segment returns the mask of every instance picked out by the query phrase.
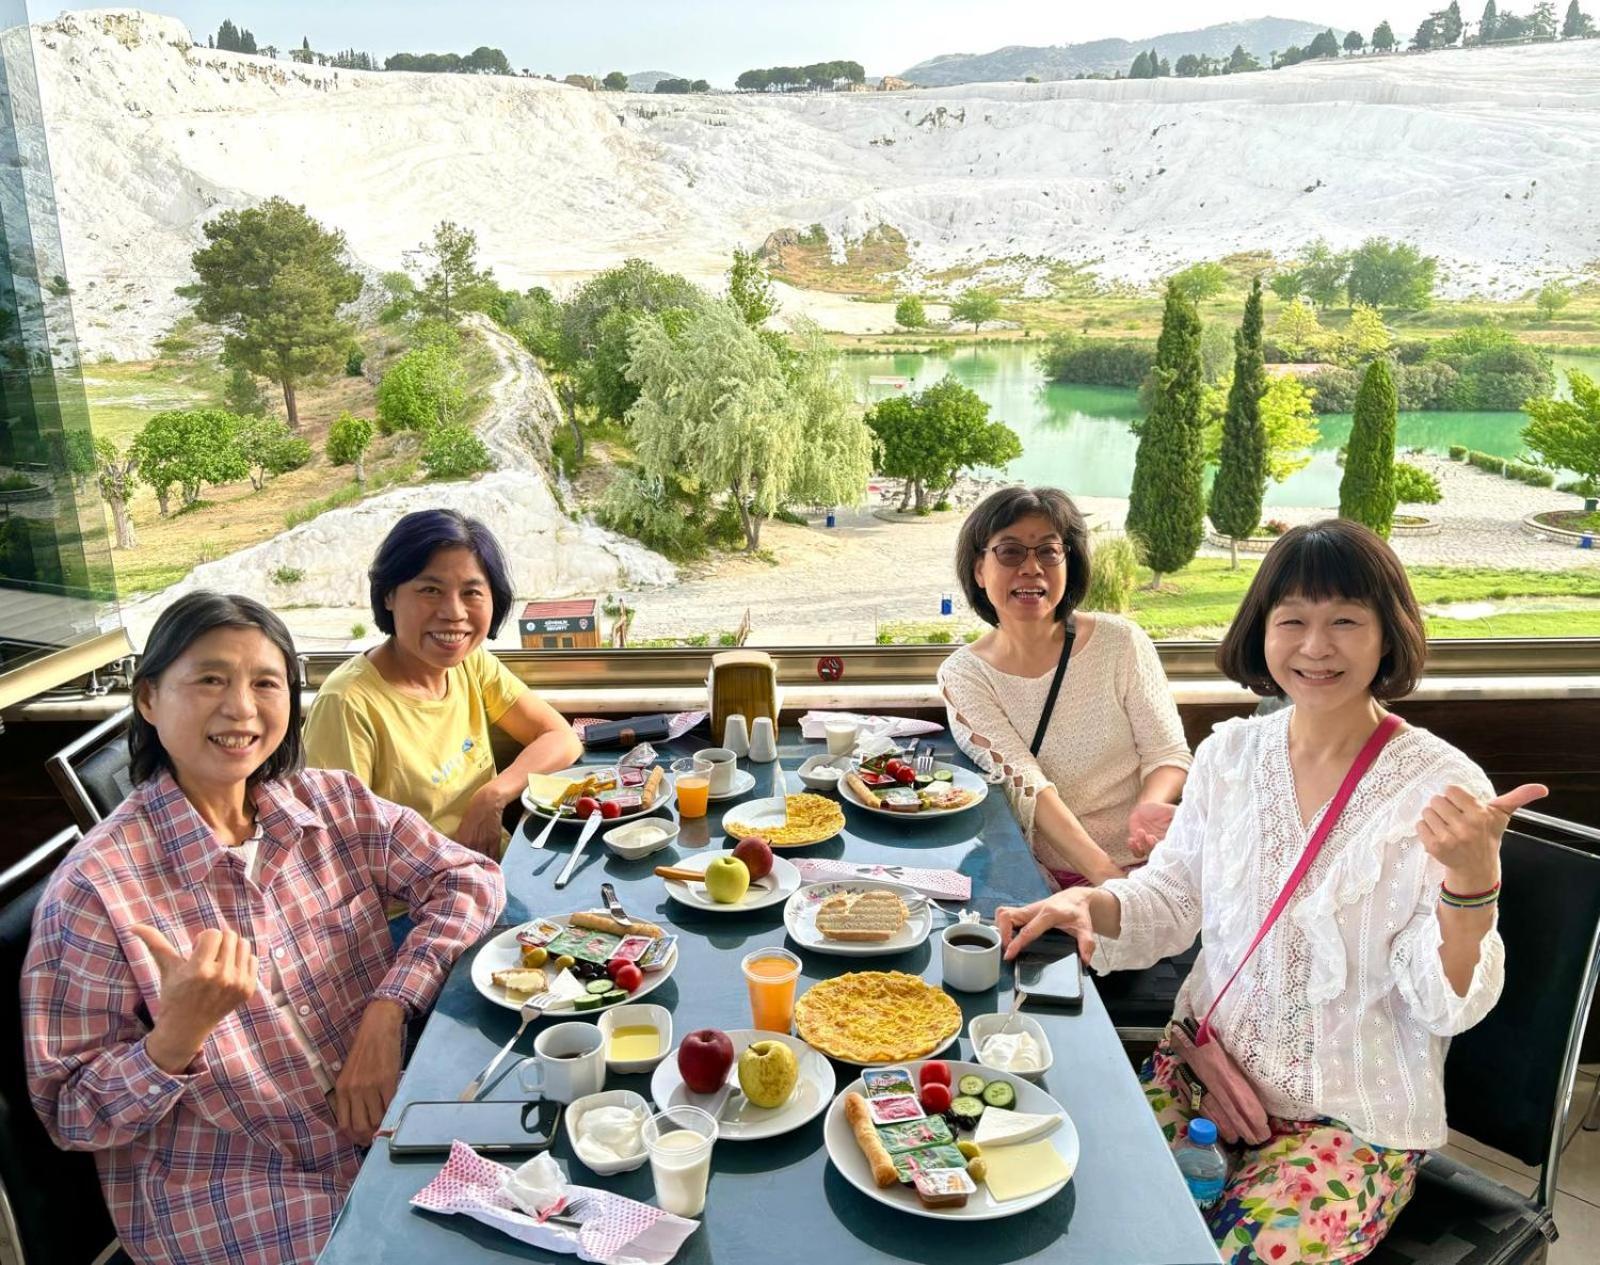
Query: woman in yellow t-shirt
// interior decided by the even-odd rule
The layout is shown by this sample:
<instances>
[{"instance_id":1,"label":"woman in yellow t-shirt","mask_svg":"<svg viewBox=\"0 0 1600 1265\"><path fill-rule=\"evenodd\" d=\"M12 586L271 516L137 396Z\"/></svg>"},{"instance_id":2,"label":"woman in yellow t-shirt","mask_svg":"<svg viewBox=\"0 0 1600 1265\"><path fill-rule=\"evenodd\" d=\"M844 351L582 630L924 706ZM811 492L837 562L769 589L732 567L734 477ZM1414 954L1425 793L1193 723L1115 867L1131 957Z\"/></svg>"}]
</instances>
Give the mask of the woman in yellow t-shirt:
<instances>
[{"instance_id":1,"label":"woman in yellow t-shirt","mask_svg":"<svg viewBox=\"0 0 1600 1265\"><path fill-rule=\"evenodd\" d=\"M397 522L381 545L369 571L373 616L386 641L339 666L318 691L304 727L308 762L316 767L349 769L381 797L416 810L440 832L486 855L498 856L502 845L502 813L526 785L527 774L569 768L581 754L581 742L562 716L533 693L482 646L499 629L514 599L508 569L498 541L483 523L452 510L436 509L409 513ZM523 747L507 769L496 771L490 741L490 726L498 727Z\"/></svg>"}]
</instances>

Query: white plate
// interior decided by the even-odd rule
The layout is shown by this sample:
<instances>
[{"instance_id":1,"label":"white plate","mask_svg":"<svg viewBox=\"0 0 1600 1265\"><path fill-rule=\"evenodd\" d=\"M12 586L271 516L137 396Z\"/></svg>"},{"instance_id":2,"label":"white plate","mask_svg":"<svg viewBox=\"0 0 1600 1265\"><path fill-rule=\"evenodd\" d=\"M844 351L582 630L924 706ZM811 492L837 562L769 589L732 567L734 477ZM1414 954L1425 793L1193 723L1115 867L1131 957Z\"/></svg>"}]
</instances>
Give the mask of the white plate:
<instances>
[{"instance_id":1,"label":"white plate","mask_svg":"<svg viewBox=\"0 0 1600 1265\"><path fill-rule=\"evenodd\" d=\"M495 1003L513 1011L520 1011L523 1001L509 998L506 990L492 981L493 972L517 966L520 961L520 949L516 937L524 924L519 924L498 934L484 944L472 962L471 971L472 982L481 994ZM585 1011L575 1011L571 1006L557 1007L544 1013L549 1017L564 1020L594 1018L614 1007L639 1001L660 986L674 972L679 955L675 947L664 969L644 972L642 985L623 1001ZM552 922L564 926L568 924L569 915L540 915Z\"/></svg>"},{"instance_id":2,"label":"white plate","mask_svg":"<svg viewBox=\"0 0 1600 1265\"><path fill-rule=\"evenodd\" d=\"M724 815L724 826L730 817L758 831L777 829L783 825L785 804L779 797L773 796L748 801ZM836 837L844 827L842 819L839 828L827 835L803 844L771 844L775 850L791 850L815 845ZM817 794L813 791L806 791L807 794Z\"/></svg>"},{"instance_id":3,"label":"white plate","mask_svg":"<svg viewBox=\"0 0 1600 1265\"><path fill-rule=\"evenodd\" d=\"M729 904L714 902L707 894L702 884L670 879L665 881L667 894L684 905L717 913L742 913L767 907L787 900L801 888L801 874L792 863L775 854L772 869L762 880L752 883L741 901ZM694 854L675 863L675 868L693 869L702 872L717 856L732 855L731 851Z\"/></svg>"},{"instance_id":4,"label":"white plate","mask_svg":"<svg viewBox=\"0 0 1600 1265\"><path fill-rule=\"evenodd\" d=\"M831 1056L835 1061L845 1065L867 1068L894 1067L907 1066L911 1063L936 1058L956 1042L959 1035L959 1029L921 1059L912 1061L896 1059L870 1063L835 1055ZM985 1079L994 1079L996 1074L993 1069L984 1068L983 1071L991 1074Z\"/></svg>"},{"instance_id":5,"label":"white plate","mask_svg":"<svg viewBox=\"0 0 1600 1265\"><path fill-rule=\"evenodd\" d=\"M721 802L741 796L747 793L754 787L756 780L754 774L746 770L735 770L729 789L719 793L708 793L708 801L713 802Z\"/></svg>"},{"instance_id":6,"label":"white plate","mask_svg":"<svg viewBox=\"0 0 1600 1265\"><path fill-rule=\"evenodd\" d=\"M969 770L942 763L935 763L934 770L948 770L952 775L952 783L956 788L977 792L977 798L960 808L944 810L924 810L916 813L892 811L881 807L874 808L864 803L846 781L841 779L838 790L841 798L856 807L879 816L901 821L920 822L946 819L976 807L984 802L988 792L988 786L979 775Z\"/></svg>"},{"instance_id":7,"label":"white plate","mask_svg":"<svg viewBox=\"0 0 1600 1265\"><path fill-rule=\"evenodd\" d=\"M814 883L801 888L788 899L784 911L785 926L791 938L805 949L845 956L877 956L902 952L917 947L927 939L932 927L932 912L928 902L912 889L892 882L866 879L855 879ZM816 914L822 903L835 894L887 889L908 903L921 902L920 912L913 913L894 936L883 942L840 941L827 938L816 928Z\"/></svg>"},{"instance_id":8,"label":"white plate","mask_svg":"<svg viewBox=\"0 0 1600 1265\"><path fill-rule=\"evenodd\" d=\"M791 1131L810 1121L827 1108L837 1086L834 1071L828 1059L794 1036L767 1031L734 1029L726 1031L735 1049L735 1067L729 1072L734 1088L719 1118L719 1139L740 1141L763 1139ZM750 1045L762 1040L778 1040L792 1048L799 1062L800 1076L795 1091L784 1106L769 1109L756 1107L737 1088L737 1056ZM651 1082L651 1096L661 1109L685 1105L702 1106L715 1096L694 1094L681 1082L676 1049L656 1067Z\"/></svg>"},{"instance_id":9,"label":"white plate","mask_svg":"<svg viewBox=\"0 0 1600 1265\"><path fill-rule=\"evenodd\" d=\"M666 804L673 794L673 777L666 773L661 782L657 797L653 802L635 810L620 813L616 818L607 819L614 824L620 824L649 814L658 810ZM553 777L563 777L570 781L579 781L595 772L597 768L610 767L602 765L577 766L552 774ZM544 822L549 821L551 814L549 810L531 799L525 787L520 798L523 805L530 814ZM584 820L574 815L558 816L560 823L578 825Z\"/></svg>"},{"instance_id":10,"label":"white plate","mask_svg":"<svg viewBox=\"0 0 1600 1265\"><path fill-rule=\"evenodd\" d=\"M1013 1074L1000 1072L975 1063L949 1062L953 1082L968 1073L980 1075L986 1080L1005 1079L1015 1088L1017 1111L1041 1114L1060 1113L1063 1123L1048 1137L1068 1169L1069 1178L1032 1195L1004 1202L996 1201L982 1182L964 1207L929 1208L922 1204L911 1185L899 1183L885 1190L877 1187L844 1113L845 1093L863 1091L860 1079L842 1087L830 1107L824 1125L824 1143L832 1163L846 1180L875 1201L911 1214L939 1220L987 1220L1007 1217L1036 1207L1054 1197L1070 1181L1079 1161L1079 1140L1074 1124L1059 1102L1042 1089ZM923 1059L905 1063L915 1077Z\"/></svg>"}]
</instances>

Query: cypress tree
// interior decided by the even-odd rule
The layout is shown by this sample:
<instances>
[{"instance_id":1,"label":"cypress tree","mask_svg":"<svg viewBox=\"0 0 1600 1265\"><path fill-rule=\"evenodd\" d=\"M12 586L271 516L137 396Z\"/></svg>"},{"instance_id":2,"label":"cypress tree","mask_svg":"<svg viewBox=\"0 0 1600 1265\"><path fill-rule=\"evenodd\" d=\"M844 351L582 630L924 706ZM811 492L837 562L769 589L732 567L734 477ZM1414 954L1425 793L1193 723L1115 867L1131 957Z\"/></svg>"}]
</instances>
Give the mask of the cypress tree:
<instances>
[{"instance_id":1,"label":"cypress tree","mask_svg":"<svg viewBox=\"0 0 1600 1265\"><path fill-rule=\"evenodd\" d=\"M1153 575L1151 587L1158 586L1162 574L1179 570L1195 557L1202 537L1204 513L1202 443L1200 412L1204 381L1200 350L1201 323L1196 306L1183 289L1169 281L1154 370L1154 402L1149 416L1142 422L1129 503L1127 530L1142 541Z\"/></svg>"},{"instance_id":2,"label":"cypress tree","mask_svg":"<svg viewBox=\"0 0 1600 1265\"><path fill-rule=\"evenodd\" d=\"M1353 422L1340 489L1340 516L1363 523L1384 538L1389 536L1397 499L1394 478L1394 461L1397 403L1396 389L1388 362L1380 357L1368 367L1356 397Z\"/></svg>"},{"instance_id":3,"label":"cypress tree","mask_svg":"<svg viewBox=\"0 0 1600 1265\"><path fill-rule=\"evenodd\" d=\"M1253 534L1260 521L1267 482L1267 436L1261 413L1261 400L1267 388L1264 368L1262 294L1258 277L1247 300L1242 327L1235 335L1235 366L1224 418L1219 464L1211 490L1209 516L1216 530L1230 539L1231 568L1238 569L1237 540Z\"/></svg>"}]
</instances>

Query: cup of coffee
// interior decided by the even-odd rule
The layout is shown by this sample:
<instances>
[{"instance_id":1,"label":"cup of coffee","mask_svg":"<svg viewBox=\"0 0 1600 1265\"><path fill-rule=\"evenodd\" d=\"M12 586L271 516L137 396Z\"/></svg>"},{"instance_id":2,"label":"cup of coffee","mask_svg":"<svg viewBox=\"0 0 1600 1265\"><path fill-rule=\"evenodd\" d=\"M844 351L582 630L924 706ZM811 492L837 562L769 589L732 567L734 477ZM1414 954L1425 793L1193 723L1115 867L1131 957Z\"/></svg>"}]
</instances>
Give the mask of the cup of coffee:
<instances>
[{"instance_id":1,"label":"cup of coffee","mask_svg":"<svg viewBox=\"0 0 1600 1265\"><path fill-rule=\"evenodd\" d=\"M708 748L695 753L693 758L696 771L708 777L709 793L714 796L726 794L731 790L737 766L737 756L731 748Z\"/></svg>"},{"instance_id":2,"label":"cup of coffee","mask_svg":"<svg viewBox=\"0 0 1600 1265\"><path fill-rule=\"evenodd\" d=\"M941 956L943 981L948 987L963 991L976 992L996 988L999 979L1001 955L999 932L992 927L964 921L945 928L941 937Z\"/></svg>"},{"instance_id":3,"label":"cup of coffee","mask_svg":"<svg viewBox=\"0 0 1600 1265\"><path fill-rule=\"evenodd\" d=\"M534 1042L534 1057L523 1061L519 1066L519 1081L524 1091L551 1101L570 1103L581 1097L602 1091L605 1078L604 1036L595 1024L583 1022L568 1022L555 1025L541 1032Z\"/></svg>"}]
</instances>

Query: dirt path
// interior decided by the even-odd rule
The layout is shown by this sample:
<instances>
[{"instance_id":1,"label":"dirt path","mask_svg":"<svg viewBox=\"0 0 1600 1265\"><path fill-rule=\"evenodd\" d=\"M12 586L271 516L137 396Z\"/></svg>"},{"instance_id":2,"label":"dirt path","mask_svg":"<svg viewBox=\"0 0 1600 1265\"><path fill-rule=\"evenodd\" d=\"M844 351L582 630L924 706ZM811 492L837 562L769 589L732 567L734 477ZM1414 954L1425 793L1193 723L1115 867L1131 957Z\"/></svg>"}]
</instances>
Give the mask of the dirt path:
<instances>
[{"instance_id":1,"label":"dirt path","mask_svg":"<svg viewBox=\"0 0 1600 1265\"><path fill-rule=\"evenodd\" d=\"M559 407L549 383L531 355L510 335L481 313L471 313L465 320L481 337L501 368L501 376L489 389L490 405L477 429L500 469L547 472L550 437L560 420Z\"/></svg>"}]
</instances>

